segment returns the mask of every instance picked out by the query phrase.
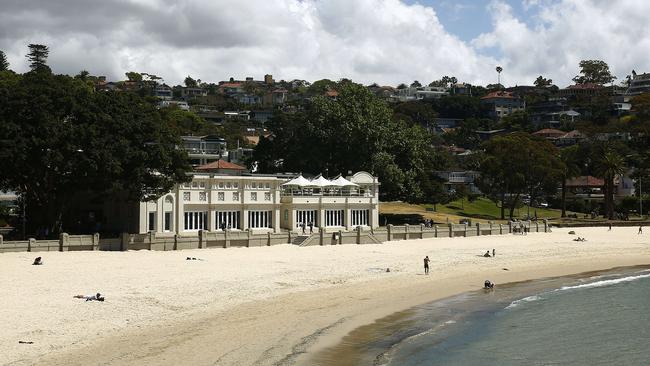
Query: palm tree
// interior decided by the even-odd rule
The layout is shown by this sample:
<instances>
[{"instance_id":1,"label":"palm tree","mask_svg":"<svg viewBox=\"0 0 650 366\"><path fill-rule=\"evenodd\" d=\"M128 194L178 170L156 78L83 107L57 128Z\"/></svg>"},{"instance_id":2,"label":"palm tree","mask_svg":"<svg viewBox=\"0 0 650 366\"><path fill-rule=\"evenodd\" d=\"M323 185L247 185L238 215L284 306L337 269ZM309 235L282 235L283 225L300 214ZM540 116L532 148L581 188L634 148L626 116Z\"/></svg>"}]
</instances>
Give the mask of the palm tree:
<instances>
[{"instance_id":1,"label":"palm tree","mask_svg":"<svg viewBox=\"0 0 650 366\"><path fill-rule=\"evenodd\" d=\"M567 180L575 177L580 174L580 167L578 164L578 158L577 154L578 150L578 145L574 145L560 151L560 159L564 165L564 168L562 176L562 185L561 208L562 206L561 216L562 218L566 217L566 186Z\"/></svg>"},{"instance_id":2,"label":"palm tree","mask_svg":"<svg viewBox=\"0 0 650 366\"><path fill-rule=\"evenodd\" d=\"M625 165L623 157L609 147L605 147L603 154L597 168L599 173L604 178L605 198L605 209L606 215L611 221L614 217L614 181L615 177L624 173Z\"/></svg>"},{"instance_id":3,"label":"palm tree","mask_svg":"<svg viewBox=\"0 0 650 366\"><path fill-rule=\"evenodd\" d=\"M496 84L500 85L500 74L503 70L501 66L497 66L496 69L497 74L498 72L498 83Z\"/></svg>"}]
</instances>

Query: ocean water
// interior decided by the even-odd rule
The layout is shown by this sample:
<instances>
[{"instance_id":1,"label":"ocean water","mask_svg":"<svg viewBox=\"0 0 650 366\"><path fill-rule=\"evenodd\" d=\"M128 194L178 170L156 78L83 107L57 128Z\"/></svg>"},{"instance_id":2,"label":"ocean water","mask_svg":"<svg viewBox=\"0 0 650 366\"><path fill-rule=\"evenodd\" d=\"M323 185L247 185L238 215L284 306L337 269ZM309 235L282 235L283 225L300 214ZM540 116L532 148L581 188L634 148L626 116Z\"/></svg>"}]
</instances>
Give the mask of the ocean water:
<instances>
[{"instance_id":1,"label":"ocean water","mask_svg":"<svg viewBox=\"0 0 650 366\"><path fill-rule=\"evenodd\" d=\"M497 286L494 291L480 290L406 310L355 330L348 335L336 346L320 352L310 363L311 365L436 366L456 366L567 365L583 366L604 365L650 365L650 268L633 267L567 277L545 279Z\"/></svg>"},{"instance_id":2,"label":"ocean water","mask_svg":"<svg viewBox=\"0 0 650 366\"><path fill-rule=\"evenodd\" d=\"M462 314L455 320L451 319L429 330L411 336L391 346L390 350L375 360L374 364L409 366L420 365L506 366L511 365L650 365L650 271L638 270L633 272L604 274L571 281L555 288L550 288L509 301L493 301L488 306Z\"/></svg>"}]
</instances>

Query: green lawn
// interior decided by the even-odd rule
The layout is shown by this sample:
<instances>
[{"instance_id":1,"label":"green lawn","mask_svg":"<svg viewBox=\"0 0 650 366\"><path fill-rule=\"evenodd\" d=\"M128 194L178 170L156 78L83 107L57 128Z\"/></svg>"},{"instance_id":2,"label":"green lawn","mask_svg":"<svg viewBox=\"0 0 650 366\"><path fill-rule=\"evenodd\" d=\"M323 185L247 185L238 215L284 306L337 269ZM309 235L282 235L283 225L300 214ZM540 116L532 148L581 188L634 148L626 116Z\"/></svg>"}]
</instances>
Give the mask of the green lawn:
<instances>
[{"instance_id":1,"label":"green lawn","mask_svg":"<svg viewBox=\"0 0 650 366\"><path fill-rule=\"evenodd\" d=\"M474 217L489 220L495 220L500 219L500 208L496 206L494 202L486 198L479 198L472 202L457 200L445 205L437 205L436 212L468 217ZM530 207L530 215L534 217L536 212L538 218L559 218L561 215L561 210ZM514 218L524 218L528 212L528 207L524 206L514 210ZM432 204L422 205L427 208L433 208ZM507 219L510 210L506 209L505 214Z\"/></svg>"}]
</instances>

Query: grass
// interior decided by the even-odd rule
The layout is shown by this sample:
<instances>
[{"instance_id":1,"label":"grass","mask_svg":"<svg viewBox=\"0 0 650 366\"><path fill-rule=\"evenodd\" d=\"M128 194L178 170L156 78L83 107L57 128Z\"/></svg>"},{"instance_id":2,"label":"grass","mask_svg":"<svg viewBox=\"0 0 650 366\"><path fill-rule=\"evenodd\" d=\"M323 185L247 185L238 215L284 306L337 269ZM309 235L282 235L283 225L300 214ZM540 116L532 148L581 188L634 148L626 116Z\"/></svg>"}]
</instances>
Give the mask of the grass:
<instances>
[{"instance_id":1,"label":"grass","mask_svg":"<svg viewBox=\"0 0 650 366\"><path fill-rule=\"evenodd\" d=\"M433 205L429 204L421 205L417 205L400 202L382 202L379 209L380 214L393 216L402 215L418 215L424 218L433 220L439 223L451 222L458 223L460 219L471 218L473 222L485 222L489 221L500 222L500 208L492 201L486 198L479 198L472 202L457 200L444 205L436 205L436 211L432 211ZM536 212L539 219L558 219L561 215L561 211L556 209L540 208L530 207L530 215L534 217ZM528 212L527 206L514 210L514 218L524 219ZM506 218L510 212L506 209Z\"/></svg>"}]
</instances>

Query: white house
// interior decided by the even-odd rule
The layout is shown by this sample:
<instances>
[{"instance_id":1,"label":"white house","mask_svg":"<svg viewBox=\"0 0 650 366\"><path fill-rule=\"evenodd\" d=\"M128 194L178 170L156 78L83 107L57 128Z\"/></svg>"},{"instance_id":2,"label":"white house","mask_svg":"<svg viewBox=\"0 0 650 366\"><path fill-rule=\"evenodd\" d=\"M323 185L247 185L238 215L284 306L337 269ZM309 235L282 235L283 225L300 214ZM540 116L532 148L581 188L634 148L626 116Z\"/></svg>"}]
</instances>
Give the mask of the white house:
<instances>
[{"instance_id":1,"label":"white house","mask_svg":"<svg viewBox=\"0 0 650 366\"><path fill-rule=\"evenodd\" d=\"M300 175L291 179L285 176L227 173L198 172L193 174L191 182L177 186L174 190L154 201L138 203L138 214L133 216L137 221L132 227L137 227L139 233L155 232L159 234L181 234L206 230L210 231L225 230L249 230L267 232L277 232L283 229L296 230L303 224L327 231L350 230L358 226L375 228L379 226L378 213L379 181L367 172L359 172L348 177L330 180L320 176L310 181Z\"/></svg>"}]
</instances>

